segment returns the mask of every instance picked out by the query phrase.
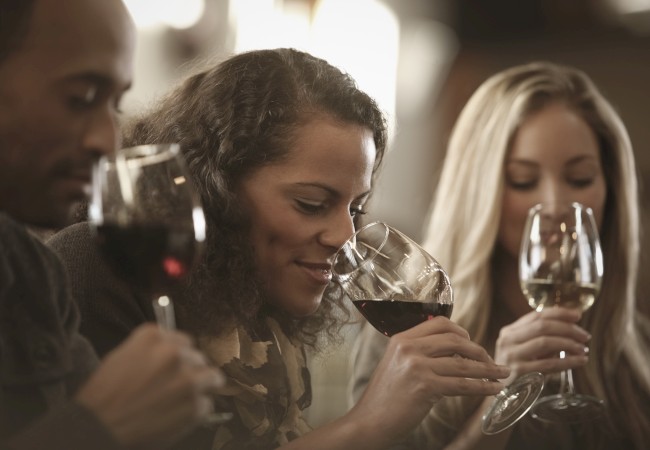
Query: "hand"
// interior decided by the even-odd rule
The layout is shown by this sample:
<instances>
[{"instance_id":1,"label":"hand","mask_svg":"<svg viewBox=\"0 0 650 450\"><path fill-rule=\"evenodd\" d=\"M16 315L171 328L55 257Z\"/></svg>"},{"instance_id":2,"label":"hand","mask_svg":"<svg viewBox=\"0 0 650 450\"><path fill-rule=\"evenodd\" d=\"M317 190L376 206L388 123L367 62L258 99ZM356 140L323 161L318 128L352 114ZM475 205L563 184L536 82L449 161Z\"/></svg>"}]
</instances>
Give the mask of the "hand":
<instances>
[{"instance_id":1,"label":"hand","mask_svg":"<svg viewBox=\"0 0 650 450\"><path fill-rule=\"evenodd\" d=\"M498 393L505 385L496 381L485 381L508 377L510 369L494 363L486 351L479 345L470 341L468 334L463 328L443 317L436 317L391 338L385 353L373 375L364 394L351 412L368 423L381 424L381 431L387 439L397 439L418 425L434 404L443 396L468 395L488 396Z\"/></svg>"},{"instance_id":2,"label":"hand","mask_svg":"<svg viewBox=\"0 0 650 450\"><path fill-rule=\"evenodd\" d=\"M164 448L202 421L212 410L211 396L226 381L220 371L208 366L203 355L193 348L189 337L176 331L166 331L153 324L146 324L137 328L125 342L106 356L104 361L77 394L76 401L93 411L121 443L131 448Z\"/></svg>"},{"instance_id":3,"label":"hand","mask_svg":"<svg viewBox=\"0 0 650 450\"><path fill-rule=\"evenodd\" d=\"M502 328L496 342L495 359L498 363L507 365L512 368L512 374L506 382L510 382L520 375L534 371L549 373L582 366L588 362L586 345L590 338L589 333L577 324L581 317L581 311L559 307L545 308L542 312L533 311L523 316L513 323ZM566 357L561 359L557 357L561 351L565 351Z\"/></svg>"}]
</instances>

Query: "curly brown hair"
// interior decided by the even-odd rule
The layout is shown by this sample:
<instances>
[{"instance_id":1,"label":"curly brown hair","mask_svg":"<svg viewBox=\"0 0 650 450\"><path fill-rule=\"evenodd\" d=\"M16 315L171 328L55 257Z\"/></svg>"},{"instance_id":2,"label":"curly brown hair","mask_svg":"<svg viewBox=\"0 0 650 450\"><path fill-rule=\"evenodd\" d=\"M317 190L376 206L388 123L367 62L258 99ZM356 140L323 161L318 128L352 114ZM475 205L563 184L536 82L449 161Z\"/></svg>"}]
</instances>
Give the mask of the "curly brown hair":
<instances>
[{"instance_id":1,"label":"curly brown hair","mask_svg":"<svg viewBox=\"0 0 650 450\"><path fill-rule=\"evenodd\" d=\"M294 49L273 49L241 53L191 76L150 111L125 127L124 145L128 146L153 143L176 142L180 144L190 173L203 202L208 229L206 249L201 266L192 274L188 287L176 294L179 324L197 335L218 334L226 327L241 323L254 329L260 318L270 315L281 321L289 334L310 345L315 345L322 330L331 338L336 337L338 326L350 316L343 303L341 291L333 286L328 289L317 313L306 318L293 318L267 304L256 271L249 236L248 218L238 199L237 188L246 175L259 168L282 160L287 154L295 130L318 116L326 115L344 123L358 124L372 130L377 153L373 176L377 172L386 149L387 131L385 118L375 101L359 89L352 78L324 60Z\"/></svg>"}]
</instances>

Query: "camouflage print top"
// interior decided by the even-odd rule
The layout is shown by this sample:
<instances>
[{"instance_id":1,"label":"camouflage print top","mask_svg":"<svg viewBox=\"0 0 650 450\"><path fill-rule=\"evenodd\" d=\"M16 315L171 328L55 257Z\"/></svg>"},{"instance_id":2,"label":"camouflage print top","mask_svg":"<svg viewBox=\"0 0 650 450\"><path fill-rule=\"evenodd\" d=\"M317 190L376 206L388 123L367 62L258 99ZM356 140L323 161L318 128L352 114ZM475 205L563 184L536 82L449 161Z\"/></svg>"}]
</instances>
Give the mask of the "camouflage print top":
<instances>
[{"instance_id":1,"label":"camouflage print top","mask_svg":"<svg viewBox=\"0 0 650 450\"><path fill-rule=\"evenodd\" d=\"M199 342L199 346L211 360L225 372L229 379L226 395L218 399L217 411L233 411L233 419L217 427L212 449L219 450L272 449L308 432L310 428L303 418L302 411L311 404L310 376L306 364L305 351L301 344L293 341L285 335L275 320L267 318L263 329L256 331L254 337L242 328L237 328L225 336L204 339Z\"/></svg>"}]
</instances>

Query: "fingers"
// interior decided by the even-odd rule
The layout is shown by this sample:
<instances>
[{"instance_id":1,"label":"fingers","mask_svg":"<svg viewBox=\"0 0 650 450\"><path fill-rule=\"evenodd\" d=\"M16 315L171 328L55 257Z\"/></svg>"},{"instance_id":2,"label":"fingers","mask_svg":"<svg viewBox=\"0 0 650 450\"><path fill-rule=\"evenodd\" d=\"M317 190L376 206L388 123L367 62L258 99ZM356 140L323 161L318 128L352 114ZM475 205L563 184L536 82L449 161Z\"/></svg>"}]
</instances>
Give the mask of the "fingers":
<instances>
[{"instance_id":1,"label":"fingers","mask_svg":"<svg viewBox=\"0 0 650 450\"><path fill-rule=\"evenodd\" d=\"M583 345L589 341L591 337L589 333L574 322L575 314L557 314L563 312L573 312L562 308L550 308L548 315L545 312L539 313L528 314L516 322L502 329L499 339L501 345L506 345L524 342L539 336L554 336L561 337L572 340Z\"/></svg>"},{"instance_id":2,"label":"fingers","mask_svg":"<svg viewBox=\"0 0 650 450\"><path fill-rule=\"evenodd\" d=\"M395 336L403 335L406 338L415 338L444 333L453 333L465 339L469 339L469 335L465 329L443 316L438 316L423 322L401 333L396 334Z\"/></svg>"},{"instance_id":3,"label":"fingers","mask_svg":"<svg viewBox=\"0 0 650 450\"><path fill-rule=\"evenodd\" d=\"M431 357L438 357L458 355L473 360L493 363L492 359L483 347L471 341L467 332L460 326L443 317L437 317L402 333L397 334L390 339L396 347L413 346L406 351L411 351Z\"/></svg>"},{"instance_id":4,"label":"fingers","mask_svg":"<svg viewBox=\"0 0 650 450\"><path fill-rule=\"evenodd\" d=\"M565 308L556 306L551 308L546 308L541 311L532 311L519 319L519 322L524 323L532 322L541 319L546 319L559 320L576 323L580 320L582 313L579 309L571 308Z\"/></svg>"},{"instance_id":5,"label":"fingers","mask_svg":"<svg viewBox=\"0 0 650 450\"><path fill-rule=\"evenodd\" d=\"M588 352L588 348L583 343L567 338L555 336L540 336L524 342L519 345L512 347L509 352L509 357L514 360L547 358L551 356L557 357L562 350L572 355L579 356L586 356Z\"/></svg>"},{"instance_id":6,"label":"fingers","mask_svg":"<svg viewBox=\"0 0 650 450\"><path fill-rule=\"evenodd\" d=\"M486 363L464 358L457 355L452 357L436 358L435 364L431 364L431 370L437 375L445 377L450 377L471 378L493 380L507 378L510 373L510 369L505 366L499 366L492 363Z\"/></svg>"},{"instance_id":7,"label":"fingers","mask_svg":"<svg viewBox=\"0 0 650 450\"><path fill-rule=\"evenodd\" d=\"M495 359L501 363L509 365L513 370L513 376L532 371L538 371L544 373L549 373L582 366L588 362L588 349L587 344L591 337L589 333L577 324L581 316L582 311L558 307L552 307L539 312L532 312L523 316L518 320L511 324L502 328L496 343L496 355ZM558 358L559 352L565 352L566 357L562 359Z\"/></svg>"},{"instance_id":8,"label":"fingers","mask_svg":"<svg viewBox=\"0 0 650 450\"><path fill-rule=\"evenodd\" d=\"M497 382L486 383L483 379L498 379L507 378L510 374L510 368L495 363L484 348L468 339L466 332L458 333L455 325L446 320L433 324L428 330L438 331L438 334L420 335L423 328L417 333L412 333L420 337L411 338L410 333L401 333L392 337L387 348L387 354L393 368L402 367L413 376L424 376L427 384L437 385L443 378L450 383L448 387L454 387L453 394L436 388L436 394L453 395L464 386L473 389L466 395L488 395L485 393L497 392L503 385ZM474 379L481 382L467 385L465 379ZM447 378L464 381L452 382ZM429 380L430 375L435 378Z\"/></svg>"},{"instance_id":9,"label":"fingers","mask_svg":"<svg viewBox=\"0 0 650 450\"><path fill-rule=\"evenodd\" d=\"M219 369L210 366L207 360L192 344L192 340L182 333L164 330L154 324L148 324L137 328L125 343L111 352L75 398L97 414L99 419L110 429L120 442L127 443L169 441L202 422L212 413L213 394L225 385L225 377Z\"/></svg>"},{"instance_id":10,"label":"fingers","mask_svg":"<svg viewBox=\"0 0 650 450\"><path fill-rule=\"evenodd\" d=\"M556 356L550 358L528 361L523 361L512 364L513 372L520 374L531 372L540 372L546 374L559 372L564 370L573 369L586 365L588 361L588 356L571 356L564 358L560 358Z\"/></svg>"},{"instance_id":11,"label":"fingers","mask_svg":"<svg viewBox=\"0 0 650 450\"><path fill-rule=\"evenodd\" d=\"M504 384L496 381L466 378L446 377L441 377L436 379L437 385L437 389L443 396L484 396L495 395L504 388Z\"/></svg>"}]
</instances>

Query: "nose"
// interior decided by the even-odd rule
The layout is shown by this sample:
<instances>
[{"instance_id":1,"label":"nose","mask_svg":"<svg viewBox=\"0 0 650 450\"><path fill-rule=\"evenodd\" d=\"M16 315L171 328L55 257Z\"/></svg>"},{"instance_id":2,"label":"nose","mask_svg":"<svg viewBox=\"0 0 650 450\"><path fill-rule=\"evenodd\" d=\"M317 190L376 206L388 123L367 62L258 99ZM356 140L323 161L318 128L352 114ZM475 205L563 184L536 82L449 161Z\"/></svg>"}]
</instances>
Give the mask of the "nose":
<instances>
[{"instance_id":1,"label":"nose","mask_svg":"<svg viewBox=\"0 0 650 450\"><path fill-rule=\"evenodd\" d=\"M83 144L84 148L98 157L109 154L114 152L119 142L119 126L117 118L112 108L108 106L96 111L89 121L87 127L84 137Z\"/></svg>"},{"instance_id":2,"label":"nose","mask_svg":"<svg viewBox=\"0 0 650 450\"><path fill-rule=\"evenodd\" d=\"M544 210L545 214L556 217L563 212L572 199L570 197L558 183L550 182L545 184L542 190L540 201L544 206Z\"/></svg>"},{"instance_id":3,"label":"nose","mask_svg":"<svg viewBox=\"0 0 650 450\"><path fill-rule=\"evenodd\" d=\"M332 216L332 220L328 221L325 230L321 233L320 238L321 244L336 250L340 248L355 232L355 228L353 218L347 209L343 212Z\"/></svg>"}]
</instances>

